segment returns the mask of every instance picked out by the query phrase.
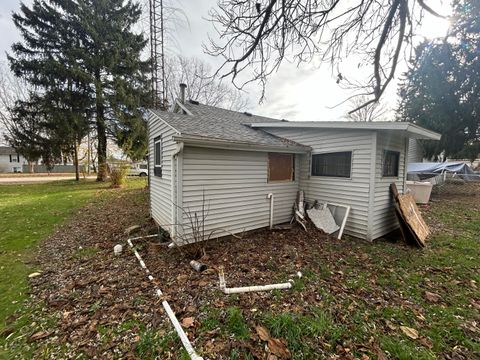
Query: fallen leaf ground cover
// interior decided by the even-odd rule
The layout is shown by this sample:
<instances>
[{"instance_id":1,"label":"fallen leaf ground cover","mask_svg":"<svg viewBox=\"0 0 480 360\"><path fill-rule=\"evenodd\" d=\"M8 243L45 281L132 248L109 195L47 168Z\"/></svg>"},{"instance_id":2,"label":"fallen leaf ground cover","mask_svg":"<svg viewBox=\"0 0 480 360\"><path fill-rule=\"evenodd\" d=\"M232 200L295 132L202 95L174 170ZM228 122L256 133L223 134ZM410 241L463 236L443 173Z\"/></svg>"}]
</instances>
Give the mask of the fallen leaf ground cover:
<instances>
[{"instance_id":1,"label":"fallen leaf ground cover","mask_svg":"<svg viewBox=\"0 0 480 360\"><path fill-rule=\"evenodd\" d=\"M259 231L248 234L241 240L225 239L206 243L206 256L202 259L210 268L202 273L193 272L181 251L168 249L154 240L137 240L135 244L199 353L209 359L276 359L280 358L311 359L327 358L396 359L474 359L480 352L480 290L479 252L480 217L479 186L472 191L450 195L445 190L421 211L434 232L424 250L409 247L394 237L370 243L348 238L336 240L311 229L307 233L297 228L280 232ZM154 232L156 227L149 221L147 192L132 190L89 204L45 241L36 256L42 275L31 280L31 297L15 321L26 323L8 335L4 341L6 354L29 355L39 358L100 358L181 359L187 357L145 275L132 253L127 249L118 257L113 256L113 246L126 240L124 229L135 224L143 225L140 235ZM227 287L294 281L292 289L267 292L225 295L218 288L218 276L214 268L224 266Z\"/></svg>"}]
</instances>

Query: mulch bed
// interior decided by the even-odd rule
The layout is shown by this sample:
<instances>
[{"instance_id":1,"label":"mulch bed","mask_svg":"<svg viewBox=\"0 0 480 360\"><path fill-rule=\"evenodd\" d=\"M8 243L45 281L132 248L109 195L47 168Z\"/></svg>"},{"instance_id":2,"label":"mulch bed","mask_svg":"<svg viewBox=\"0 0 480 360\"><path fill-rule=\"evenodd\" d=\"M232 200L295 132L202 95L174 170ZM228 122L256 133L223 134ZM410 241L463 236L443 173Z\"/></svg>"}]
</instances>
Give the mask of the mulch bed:
<instances>
[{"instance_id":1,"label":"mulch bed","mask_svg":"<svg viewBox=\"0 0 480 360\"><path fill-rule=\"evenodd\" d=\"M256 358L275 359L253 328L260 323L260 313L280 314L286 312L307 314L311 306L325 309L337 322L344 324L347 334L349 326L357 326L349 319L361 303L376 309L398 303L421 317L422 309L393 288L376 285L376 272L396 272L395 265L387 260L381 270L373 264L377 261L369 252L371 244L352 239L338 240L327 236L311 227L307 233L298 227L284 231L260 231L249 233L241 240L231 238L207 242L205 249L206 255L201 260L209 266L207 271L198 274L190 268L188 258L177 249L168 249L154 240L136 240L135 244L180 321L186 318L192 318L186 329L195 347L212 359L227 359L233 347L246 349ZM90 358L141 358L136 350L144 327L158 330L163 335L173 330L152 287L126 243L125 229L136 224L143 225L138 235L155 233L155 225L149 220L147 196L140 197L136 191L123 192L90 204L77 213L74 219L60 228L44 242L35 260L43 273L32 279L32 304L44 304L36 315L55 319L50 327L39 328L32 326L30 341L36 345L35 353L47 358L72 357L82 353ZM222 339L218 331L201 332L201 324L207 315L201 309L212 308L224 309L231 305L240 308L252 334L250 339L241 341ZM224 267L228 287L269 284L293 279L299 289L275 292L259 292L228 296L218 290L218 276L215 269L220 266ZM318 357L356 358L352 352L384 356L375 339L361 344L345 338L333 348L319 346ZM177 340L169 350L160 349L160 359L177 358L181 347ZM346 282L366 273L369 288L358 287L350 288ZM376 323L379 332L392 333L393 326L390 322ZM395 252L404 254L414 250L398 243L392 243ZM125 246L121 256L113 256L113 246L120 243ZM322 293L327 293L335 299L335 305L327 305ZM299 271L306 275L314 269L316 276L299 279L295 276ZM134 320L134 326L124 326ZM345 272L346 267L354 271Z\"/></svg>"}]
</instances>

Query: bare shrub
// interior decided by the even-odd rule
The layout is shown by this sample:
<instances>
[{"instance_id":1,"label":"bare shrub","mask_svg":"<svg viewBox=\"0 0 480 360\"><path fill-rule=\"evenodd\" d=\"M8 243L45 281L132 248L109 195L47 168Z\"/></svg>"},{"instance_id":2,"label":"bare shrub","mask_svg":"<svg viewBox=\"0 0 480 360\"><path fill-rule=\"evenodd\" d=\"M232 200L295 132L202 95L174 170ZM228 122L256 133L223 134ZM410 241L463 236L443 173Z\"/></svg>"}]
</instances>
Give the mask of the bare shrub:
<instances>
[{"instance_id":1,"label":"bare shrub","mask_svg":"<svg viewBox=\"0 0 480 360\"><path fill-rule=\"evenodd\" d=\"M130 167L123 165L120 166L116 166L111 169L110 173L111 187L115 188L119 188L123 186L125 184L127 175Z\"/></svg>"}]
</instances>

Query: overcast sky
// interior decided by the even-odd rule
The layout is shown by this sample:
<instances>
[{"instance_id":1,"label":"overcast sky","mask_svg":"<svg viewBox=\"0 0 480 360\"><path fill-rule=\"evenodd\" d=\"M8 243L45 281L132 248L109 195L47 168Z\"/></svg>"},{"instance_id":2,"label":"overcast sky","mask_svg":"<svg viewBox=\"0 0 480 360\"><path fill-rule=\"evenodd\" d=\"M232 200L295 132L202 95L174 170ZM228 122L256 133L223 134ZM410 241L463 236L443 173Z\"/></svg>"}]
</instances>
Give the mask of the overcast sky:
<instances>
[{"instance_id":1,"label":"overcast sky","mask_svg":"<svg viewBox=\"0 0 480 360\"><path fill-rule=\"evenodd\" d=\"M251 102L249 110L254 113L292 120L339 120L349 108L348 104L333 107L349 96L348 92L339 88L328 64L324 64L319 68L308 65L298 68L294 65L285 63L276 74L271 77L267 86L266 99L262 105L258 104L258 85L253 84L246 89ZM180 6L188 16L190 26L179 27L175 31L175 43L166 44L169 54L181 54L187 56L197 56L214 65L218 65L218 61L203 53L202 44L207 41L207 34L214 34L213 25L204 19L208 16L209 9L216 5L217 0L181 0ZM9 50L12 42L19 40L19 35L11 20L11 13L19 9L20 0L0 0L0 61L5 61L5 52ZM420 34L430 38L445 35L448 25L446 21L437 19L427 14ZM356 79L358 71L354 58L341 69L343 75ZM396 83L392 83L383 101L390 106L396 105ZM448 14L449 8L448 3L444 3L441 7L443 13ZM405 65L398 67L397 76L405 69ZM32 0L24 0L28 4Z\"/></svg>"}]
</instances>

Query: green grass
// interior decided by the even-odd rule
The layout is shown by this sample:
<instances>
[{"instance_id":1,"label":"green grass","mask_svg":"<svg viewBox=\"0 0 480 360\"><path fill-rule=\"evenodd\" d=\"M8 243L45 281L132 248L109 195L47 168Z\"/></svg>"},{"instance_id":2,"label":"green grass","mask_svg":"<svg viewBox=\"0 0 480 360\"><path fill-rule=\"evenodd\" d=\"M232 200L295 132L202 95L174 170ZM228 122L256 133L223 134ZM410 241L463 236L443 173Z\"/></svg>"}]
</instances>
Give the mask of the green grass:
<instances>
[{"instance_id":1,"label":"green grass","mask_svg":"<svg viewBox=\"0 0 480 360\"><path fill-rule=\"evenodd\" d=\"M79 208L84 205L99 192L109 187L109 183L98 183L92 180L76 182L68 180L40 184L0 185L0 295L0 333L7 324L8 320L21 305L26 298L28 287L28 274L36 270L26 264L34 252L37 245L54 231L55 227L64 222ZM91 256L98 250L92 248L87 248L78 251L75 256L83 258ZM129 187L140 187L145 185L145 180L130 180Z\"/></svg>"}]
</instances>

